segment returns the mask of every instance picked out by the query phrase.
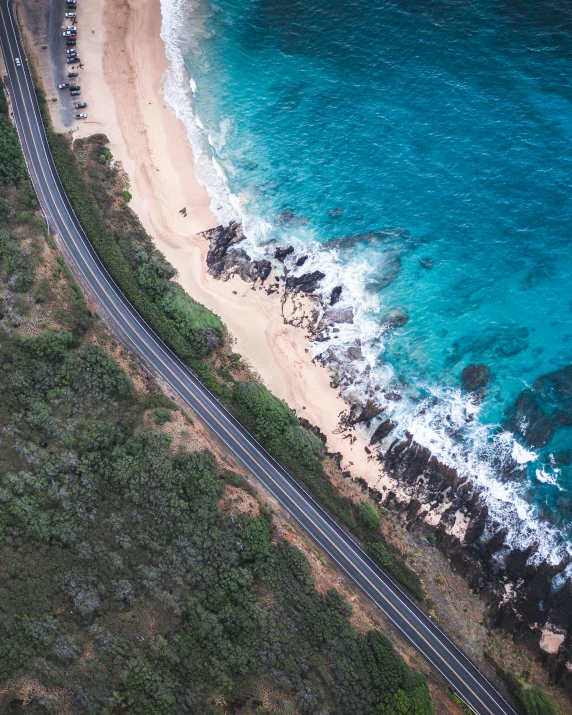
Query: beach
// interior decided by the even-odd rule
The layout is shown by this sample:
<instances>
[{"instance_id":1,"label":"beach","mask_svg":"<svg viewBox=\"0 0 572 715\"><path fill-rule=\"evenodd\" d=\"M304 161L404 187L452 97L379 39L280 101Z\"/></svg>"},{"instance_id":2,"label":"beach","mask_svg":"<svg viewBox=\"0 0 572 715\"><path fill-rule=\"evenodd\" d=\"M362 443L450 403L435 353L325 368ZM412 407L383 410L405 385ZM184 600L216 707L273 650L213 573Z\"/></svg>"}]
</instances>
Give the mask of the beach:
<instances>
[{"instance_id":1,"label":"beach","mask_svg":"<svg viewBox=\"0 0 572 715\"><path fill-rule=\"evenodd\" d=\"M75 128L74 137L102 133L107 134L114 159L121 162L129 178L132 207L155 242L178 272L178 281L188 293L222 318L234 340L234 350L243 356L271 392L285 401L299 415L318 427L326 435L328 451L342 453L342 467L379 490L387 483L379 465L367 457L367 440L356 431L349 437L339 430L339 414L347 410L347 405L330 385L330 377L324 367L313 361L304 329L283 324L280 294L267 295L266 291L236 277L226 281L216 280L207 273L206 257L209 243L197 233L216 226L217 221L210 209L210 198L195 176L193 154L183 125L172 113L161 92L162 82L168 65L161 36L161 10L159 0L93 0L79 5L78 19L83 67L81 75L82 96L88 103L88 119ZM188 211L185 218L178 212L184 208Z\"/></svg>"}]
</instances>

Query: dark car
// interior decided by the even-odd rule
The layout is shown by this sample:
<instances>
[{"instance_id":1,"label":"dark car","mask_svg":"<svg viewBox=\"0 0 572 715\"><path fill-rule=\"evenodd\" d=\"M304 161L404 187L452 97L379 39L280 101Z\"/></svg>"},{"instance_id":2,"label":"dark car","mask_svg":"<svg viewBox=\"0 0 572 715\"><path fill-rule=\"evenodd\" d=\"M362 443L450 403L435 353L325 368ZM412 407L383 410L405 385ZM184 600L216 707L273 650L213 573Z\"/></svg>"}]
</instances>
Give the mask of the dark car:
<instances>
[{"instance_id":1,"label":"dark car","mask_svg":"<svg viewBox=\"0 0 572 715\"><path fill-rule=\"evenodd\" d=\"M72 91L80 90L82 88L78 85L70 85L69 89Z\"/></svg>"},{"instance_id":2,"label":"dark car","mask_svg":"<svg viewBox=\"0 0 572 715\"><path fill-rule=\"evenodd\" d=\"M67 78L73 78L78 76L78 72L69 72L67 76L69 77Z\"/></svg>"},{"instance_id":3,"label":"dark car","mask_svg":"<svg viewBox=\"0 0 572 715\"><path fill-rule=\"evenodd\" d=\"M71 57L67 57L66 62L68 63L66 64L78 63L80 62L80 58L76 56L77 57L73 57L73 56Z\"/></svg>"},{"instance_id":4,"label":"dark car","mask_svg":"<svg viewBox=\"0 0 572 715\"><path fill-rule=\"evenodd\" d=\"M76 41L74 40L69 40L64 44L68 47L71 47L76 46Z\"/></svg>"},{"instance_id":5,"label":"dark car","mask_svg":"<svg viewBox=\"0 0 572 715\"><path fill-rule=\"evenodd\" d=\"M81 91L78 89L79 90L74 90L70 92L71 96L79 96L81 95Z\"/></svg>"},{"instance_id":6,"label":"dark car","mask_svg":"<svg viewBox=\"0 0 572 715\"><path fill-rule=\"evenodd\" d=\"M74 105L76 109L80 109L88 107L86 102L79 102Z\"/></svg>"}]
</instances>

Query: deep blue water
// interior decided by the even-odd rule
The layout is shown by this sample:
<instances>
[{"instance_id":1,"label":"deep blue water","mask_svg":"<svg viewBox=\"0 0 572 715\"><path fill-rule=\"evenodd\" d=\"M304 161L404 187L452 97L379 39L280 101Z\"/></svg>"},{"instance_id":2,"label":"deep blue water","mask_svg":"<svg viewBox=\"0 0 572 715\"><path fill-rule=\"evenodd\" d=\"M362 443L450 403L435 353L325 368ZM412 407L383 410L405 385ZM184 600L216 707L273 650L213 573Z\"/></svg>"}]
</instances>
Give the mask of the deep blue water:
<instances>
[{"instance_id":1,"label":"deep blue water","mask_svg":"<svg viewBox=\"0 0 572 715\"><path fill-rule=\"evenodd\" d=\"M355 345L359 338L368 361L361 364L364 387L398 388L405 397L387 410L443 457L488 486L489 496L512 523L515 540L528 538L509 507L521 498L518 518L529 524L544 518L566 531L571 511L572 473L566 451L572 448L571 427L559 427L546 445L531 445L518 438L527 455L494 426L505 424L518 396L538 378L572 363L572 260L570 183L572 168L572 5L563 1L436 0L423 2L368 0L198 0L179 17L186 69L197 88L191 102L215 158L255 244L294 242L299 250L314 250L307 266L330 268L324 291L343 281L343 304L354 304L357 318L336 340ZM489 366L492 380L481 410L467 423L467 400L459 393L461 370L473 362ZM397 307L410 316L406 325L390 333L380 334L385 314ZM501 476L513 453L526 464L526 476ZM336 239L384 230L374 239L345 242ZM333 248L338 263L314 249L317 243ZM164 14L173 3L183 9L184 0L165 0Z\"/></svg>"}]
</instances>

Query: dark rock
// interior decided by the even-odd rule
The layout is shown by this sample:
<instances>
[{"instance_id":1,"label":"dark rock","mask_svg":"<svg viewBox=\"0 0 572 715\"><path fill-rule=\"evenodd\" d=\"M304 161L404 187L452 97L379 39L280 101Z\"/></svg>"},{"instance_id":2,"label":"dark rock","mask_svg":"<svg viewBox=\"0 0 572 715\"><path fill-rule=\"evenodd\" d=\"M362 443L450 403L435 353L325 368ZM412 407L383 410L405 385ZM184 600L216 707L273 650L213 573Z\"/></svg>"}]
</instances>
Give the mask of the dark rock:
<instances>
[{"instance_id":1,"label":"dark rock","mask_svg":"<svg viewBox=\"0 0 572 715\"><path fill-rule=\"evenodd\" d=\"M323 316L323 322L328 325L339 323L353 323L354 319L354 314L353 309L350 305L345 307L331 308L332 307L326 309Z\"/></svg>"},{"instance_id":2,"label":"dark rock","mask_svg":"<svg viewBox=\"0 0 572 715\"><path fill-rule=\"evenodd\" d=\"M408 315L400 309L394 309L387 315L383 322L383 327L386 332L391 331L403 326L407 323L408 319Z\"/></svg>"},{"instance_id":3,"label":"dark rock","mask_svg":"<svg viewBox=\"0 0 572 715\"><path fill-rule=\"evenodd\" d=\"M419 262L421 266L425 269L431 269L434 267L434 263L433 259L429 258L424 258L419 260Z\"/></svg>"},{"instance_id":4,"label":"dark rock","mask_svg":"<svg viewBox=\"0 0 572 715\"><path fill-rule=\"evenodd\" d=\"M336 208L328 210L328 215L333 218L338 218L344 213L344 209L340 207L336 207Z\"/></svg>"},{"instance_id":5,"label":"dark rock","mask_svg":"<svg viewBox=\"0 0 572 715\"><path fill-rule=\"evenodd\" d=\"M286 287L291 290L296 291L302 291L308 293L312 293L316 291L321 281L325 276L325 274L319 271L312 271L314 272L304 274L300 276L288 276L286 279Z\"/></svg>"},{"instance_id":6,"label":"dark rock","mask_svg":"<svg viewBox=\"0 0 572 715\"><path fill-rule=\"evenodd\" d=\"M503 547L508 531L505 527L495 532L492 537L488 540L484 546L486 549L488 557L489 556L499 551Z\"/></svg>"},{"instance_id":7,"label":"dark rock","mask_svg":"<svg viewBox=\"0 0 572 715\"><path fill-rule=\"evenodd\" d=\"M305 264L308 258L308 256L306 255L299 258L298 258L295 264L298 267L300 267Z\"/></svg>"},{"instance_id":8,"label":"dark rock","mask_svg":"<svg viewBox=\"0 0 572 715\"><path fill-rule=\"evenodd\" d=\"M241 225L232 221L227 228L222 225L204 232L200 234L210 242L207 258L207 265L210 271L215 277L220 278L227 268L227 257L229 247L238 243L245 238ZM242 254L250 260L243 250Z\"/></svg>"},{"instance_id":9,"label":"dark rock","mask_svg":"<svg viewBox=\"0 0 572 715\"><path fill-rule=\"evenodd\" d=\"M366 286L369 292L377 292L391 284L397 278L402 266L400 256L394 253L389 253L384 256L383 261L376 273L366 280Z\"/></svg>"},{"instance_id":10,"label":"dark rock","mask_svg":"<svg viewBox=\"0 0 572 715\"><path fill-rule=\"evenodd\" d=\"M530 447L544 447L552 438L554 434L559 427L572 425L572 364L564 368L542 376L536 380L532 387L522 392L515 405L512 414L505 427L521 436Z\"/></svg>"},{"instance_id":11,"label":"dark rock","mask_svg":"<svg viewBox=\"0 0 572 715\"><path fill-rule=\"evenodd\" d=\"M488 507L484 504L480 504L476 509L474 514L471 515L471 519L465 532L464 543L467 545L473 544L478 539L482 536L485 528L488 515Z\"/></svg>"},{"instance_id":12,"label":"dark rock","mask_svg":"<svg viewBox=\"0 0 572 715\"><path fill-rule=\"evenodd\" d=\"M281 247L276 247L274 257L278 260L282 262L286 259L287 256L291 255L294 251L294 246L289 246L285 248Z\"/></svg>"},{"instance_id":13,"label":"dark rock","mask_svg":"<svg viewBox=\"0 0 572 715\"><path fill-rule=\"evenodd\" d=\"M490 370L487 365L479 364L470 364L462 372L461 377L463 386L466 392L472 393L480 399L484 399L490 380Z\"/></svg>"},{"instance_id":14,"label":"dark rock","mask_svg":"<svg viewBox=\"0 0 572 715\"><path fill-rule=\"evenodd\" d=\"M342 286L340 285L341 286L336 286L332 291L330 297L330 306L332 306L336 304L340 299L342 292Z\"/></svg>"},{"instance_id":15,"label":"dark rock","mask_svg":"<svg viewBox=\"0 0 572 715\"><path fill-rule=\"evenodd\" d=\"M362 350L360 346L352 346L347 349L347 351L348 357L352 360L361 360L363 357Z\"/></svg>"},{"instance_id":16,"label":"dark rock","mask_svg":"<svg viewBox=\"0 0 572 715\"><path fill-rule=\"evenodd\" d=\"M374 445L380 442L395 428L396 424L391 421L389 418L380 423L372 435L370 441L370 445Z\"/></svg>"},{"instance_id":17,"label":"dark rock","mask_svg":"<svg viewBox=\"0 0 572 715\"><path fill-rule=\"evenodd\" d=\"M377 405L371 400L368 400L364 406L356 406L351 410L350 422L354 424L364 422L369 422L383 412L384 408Z\"/></svg>"},{"instance_id":18,"label":"dark rock","mask_svg":"<svg viewBox=\"0 0 572 715\"><path fill-rule=\"evenodd\" d=\"M263 282L267 279L270 274L272 267L271 263L266 259L262 259L254 262L255 268L259 279Z\"/></svg>"},{"instance_id":19,"label":"dark rock","mask_svg":"<svg viewBox=\"0 0 572 715\"><path fill-rule=\"evenodd\" d=\"M569 578L565 583L563 587L546 599L547 619L550 623L566 631L570 630L572 623L572 580Z\"/></svg>"},{"instance_id":20,"label":"dark rock","mask_svg":"<svg viewBox=\"0 0 572 715\"><path fill-rule=\"evenodd\" d=\"M396 402L401 400L402 398L401 394L395 391L389 391L384 393L385 398L388 400Z\"/></svg>"}]
</instances>

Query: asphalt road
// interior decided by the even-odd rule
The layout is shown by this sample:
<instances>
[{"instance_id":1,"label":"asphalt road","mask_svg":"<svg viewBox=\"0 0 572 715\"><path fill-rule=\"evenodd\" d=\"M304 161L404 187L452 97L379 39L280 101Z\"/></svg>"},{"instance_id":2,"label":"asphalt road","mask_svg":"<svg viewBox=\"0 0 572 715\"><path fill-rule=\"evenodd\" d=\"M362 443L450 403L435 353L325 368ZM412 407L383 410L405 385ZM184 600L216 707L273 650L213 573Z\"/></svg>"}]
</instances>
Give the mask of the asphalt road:
<instances>
[{"instance_id":1,"label":"asphalt road","mask_svg":"<svg viewBox=\"0 0 572 715\"><path fill-rule=\"evenodd\" d=\"M387 574L374 564L355 542L288 474L202 385L193 373L165 345L144 322L114 283L92 248L73 211L57 174L46 139L23 46L8 0L0 0L0 42L7 70L6 86L11 98L17 128L31 179L51 232L59 235L67 250L73 272L93 293L115 327L124 337L126 345L144 360L152 372L162 377L171 387L213 431L225 446L289 513L343 571L381 610L394 625L450 684L461 698L479 715L516 715L513 709L467 657L448 639ZM16 66L15 57L20 58L21 66Z\"/></svg>"}]
</instances>

